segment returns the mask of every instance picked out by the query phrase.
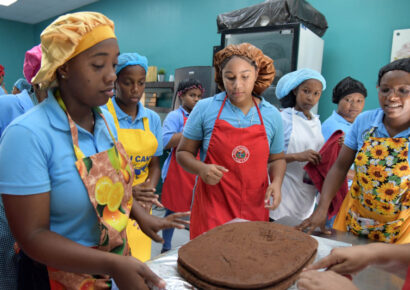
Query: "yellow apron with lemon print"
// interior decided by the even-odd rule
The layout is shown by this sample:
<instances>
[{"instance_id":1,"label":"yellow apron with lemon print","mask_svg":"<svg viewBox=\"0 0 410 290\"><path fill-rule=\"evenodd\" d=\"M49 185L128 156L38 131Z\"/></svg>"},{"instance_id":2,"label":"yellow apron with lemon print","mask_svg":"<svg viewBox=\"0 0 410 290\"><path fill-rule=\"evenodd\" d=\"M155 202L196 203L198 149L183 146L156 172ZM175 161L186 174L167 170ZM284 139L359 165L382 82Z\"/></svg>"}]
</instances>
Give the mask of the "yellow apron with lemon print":
<instances>
[{"instance_id":1,"label":"yellow apron with lemon print","mask_svg":"<svg viewBox=\"0 0 410 290\"><path fill-rule=\"evenodd\" d=\"M355 160L355 177L349 193L346 197L335 220L333 228L343 231L349 231L356 235L363 236L381 242L402 244L410 242L410 168L408 160L409 138L379 138L373 137L374 127L365 136L363 145L357 154Z\"/></svg>"},{"instance_id":2,"label":"yellow apron with lemon print","mask_svg":"<svg viewBox=\"0 0 410 290\"><path fill-rule=\"evenodd\" d=\"M148 118L143 118L144 129L120 129L118 120L112 100L110 99L107 104L108 111L113 115L115 124L118 134L118 139L123 145L127 153L130 157L134 170L134 175L133 186L143 183L147 179L149 172L149 164L158 147L158 142L154 134L150 131ZM151 239L143 233L134 220L129 219L127 227L127 232L128 242L131 249L131 255L143 262L148 261L151 257Z\"/></svg>"}]
</instances>

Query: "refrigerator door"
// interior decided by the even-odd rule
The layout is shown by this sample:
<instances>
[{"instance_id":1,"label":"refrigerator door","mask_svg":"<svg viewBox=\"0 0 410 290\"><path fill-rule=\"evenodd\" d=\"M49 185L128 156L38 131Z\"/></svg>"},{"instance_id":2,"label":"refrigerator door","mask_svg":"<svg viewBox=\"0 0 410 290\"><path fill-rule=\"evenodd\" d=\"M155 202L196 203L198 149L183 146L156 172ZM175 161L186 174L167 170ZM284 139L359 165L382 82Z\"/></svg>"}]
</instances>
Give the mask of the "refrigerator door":
<instances>
[{"instance_id":1,"label":"refrigerator door","mask_svg":"<svg viewBox=\"0 0 410 290\"><path fill-rule=\"evenodd\" d=\"M293 70L292 64L296 59L296 54L293 53L293 49L295 38L295 31L291 28L287 28L283 29L279 28L279 29L263 31L254 31L248 30L243 32L233 33L225 33L224 46L225 47L231 44L239 44L245 42L249 43L259 48L268 56L274 60L274 64L276 71L276 75L273 84L276 84L279 79L285 74Z\"/></svg>"}]
</instances>

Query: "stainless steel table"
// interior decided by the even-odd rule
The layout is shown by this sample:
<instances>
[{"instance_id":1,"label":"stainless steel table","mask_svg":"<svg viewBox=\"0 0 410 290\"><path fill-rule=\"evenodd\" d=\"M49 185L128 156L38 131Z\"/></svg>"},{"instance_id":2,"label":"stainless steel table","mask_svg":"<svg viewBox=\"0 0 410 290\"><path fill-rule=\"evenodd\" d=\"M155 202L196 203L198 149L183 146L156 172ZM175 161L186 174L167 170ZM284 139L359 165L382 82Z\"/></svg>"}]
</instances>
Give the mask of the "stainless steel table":
<instances>
[{"instance_id":1,"label":"stainless steel table","mask_svg":"<svg viewBox=\"0 0 410 290\"><path fill-rule=\"evenodd\" d=\"M357 287L361 290L398 290L403 288L404 280L397 276L372 266L367 267L367 268L355 275L353 275L353 281ZM360 245L372 243L369 239L358 237L348 232L343 232L332 229L332 235L327 235L320 233L314 231L313 235L337 241L348 243L354 245Z\"/></svg>"},{"instance_id":2,"label":"stainless steel table","mask_svg":"<svg viewBox=\"0 0 410 290\"><path fill-rule=\"evenodd\" d=\"M404 280L397 276L372 266L365 269L357 274L353 276L353 280L356 286L361 290L396 290L402 289L403 283L404 285ZM369 239L361 237L356 236L349 232L343 232L332 229L332 234L330 235L323 234L319 232L314 232L312 235L336 241L348 243L354 245L362 245L366 244L373 243L373 241ZM284 218L275 222L286 225L293 226L300 224L301 222L300 220L296 220L292 218Z\"/></svg>"},{"instance_id":3,"label":"stainless steel table","mask_svg":"<svg viewBox=\"0 0 410 290\"><path fill-rule=\"evenodd\" d=\"M167 282L167 289L196 289L183 279L177 272L177 265L178 249L174 249L164 254L162 254L148 261L147 264L151 269ZM362 290L397 290L401 289L405 281L394 275L371 266L359 273L353 276L354 283ZM332 235L326 235L319 233L314 233L313 236L318 240L319 244L317 259L320 259L329 254L332 248L363 244L367 244L371 242L370 240L356 237L352 234L333 230ZM289 225L294 225L298 224L298 221L279 220L278 223ZM294 290L298 288L294 284L289 290Z\"/></svg>"}]
</instances>

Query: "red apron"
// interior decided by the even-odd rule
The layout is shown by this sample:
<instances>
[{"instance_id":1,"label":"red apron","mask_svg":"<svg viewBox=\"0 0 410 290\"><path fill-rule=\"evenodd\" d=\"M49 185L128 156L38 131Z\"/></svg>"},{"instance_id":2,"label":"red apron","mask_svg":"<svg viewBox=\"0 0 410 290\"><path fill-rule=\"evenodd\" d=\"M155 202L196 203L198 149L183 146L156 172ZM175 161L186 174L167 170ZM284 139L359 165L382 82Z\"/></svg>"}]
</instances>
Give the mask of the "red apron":
<instances>
[{"instance_id":1,"label":"red apron","mask_svg":"<svg viewBox=\"0 0 410 290\"><path fill-rule=\"evenodd\" d=\"M253 221L267 221L269 217L269 212L264 206L265 194L269 183L267 167L269 155L269 145L262 117L258 105L254 102L260 119L261 125L252 125L246 128L237 128L219 118L227 98L225 97L218 114L212 133L205 160L205 164L215 164L223 166L229 170L216 186L206 184L199 178L196 186L191 214L190 237L191 239L215 227L223 224L235 218L240 218Z\"/></svg>"},{"instance_id":2,"label":"red apron","mask_svg":"<svg viewBox=\"0 0 410 290\"><path fill-rule=\"evenodd\" d=\"M403 287L402 290L410 290L410 265L408 268L406 279Z\"/></svg>"},{"instance_id":3,"label":"red apron","mask_svg":"<svg viewBox=\"0 0 410 290\"><path fill-rule=\"evenodd\" d=\"M190 173L186 171L177 163L176 158L176 148L173 148L171 155L171 158L166 178L165 179L162 190L161 202L166 208L174 212L182 212L189 211L191 207L193 190L195 182L196 175ZM186 122L187 118L183 112L182 112L184 123L184 127Z\"/></svg>"}]
</instances>

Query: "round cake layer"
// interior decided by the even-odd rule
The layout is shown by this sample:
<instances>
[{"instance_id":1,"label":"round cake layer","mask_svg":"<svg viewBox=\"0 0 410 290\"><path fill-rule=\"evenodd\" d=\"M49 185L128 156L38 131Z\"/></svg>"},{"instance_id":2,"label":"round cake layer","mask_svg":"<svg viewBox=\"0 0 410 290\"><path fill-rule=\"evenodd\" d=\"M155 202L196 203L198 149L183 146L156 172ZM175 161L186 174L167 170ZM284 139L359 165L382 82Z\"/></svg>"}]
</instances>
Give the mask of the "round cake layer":
<instances>
[{"instance_id":1,"label":"round cake layer","mask_svg":"<svg viewBox=\"0 0 410 290\"><path fill-rule=\"evenodd\" d=\"M178 264L177 269L180 275L187 281L191 284L201 289L208 290L226 290L231 288L220 286L214 285L200 279L186 269L180 264ZM262 288L256 288L262 290L285 290L292 286L297 280L302 270L310 264L315 260L316 254L313 255L306 264L302 266L299 270L290 276L272 285Z\"/></svg>"},{"instance_id":2,"label":"round cake layer","mask_svg":"<svg viewBox=\"0 0 410 290\"><path fill-rule=\"evenodd\" d=\"M214 285L230 288L246 289L267 287L287 278L298 271L306 264L316 251L318 244L316 240L304 233L287 226L266 222L239 222L220 226L213 229L182 246L179 251L178 263L199 279Z\"/></svg>"}]
</instances>

